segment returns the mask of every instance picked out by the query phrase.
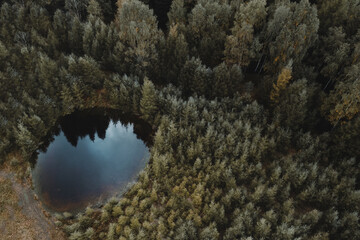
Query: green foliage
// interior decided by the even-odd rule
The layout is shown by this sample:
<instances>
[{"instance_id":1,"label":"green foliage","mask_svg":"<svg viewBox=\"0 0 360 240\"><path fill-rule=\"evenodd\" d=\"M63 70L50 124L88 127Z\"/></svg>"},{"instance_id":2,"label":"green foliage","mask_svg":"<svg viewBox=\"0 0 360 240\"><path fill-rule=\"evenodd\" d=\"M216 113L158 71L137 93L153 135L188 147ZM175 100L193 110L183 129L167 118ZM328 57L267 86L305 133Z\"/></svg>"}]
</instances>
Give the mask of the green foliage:
<instances>
[{"instance_id":1,"label":"green foliage","mask_svg":"<svg viewBox=\"0 0 360 240\"><path fill-rule=\"evenodd\" d=\"M96 0L90 0L88 6L87 5L87 10L88 14L101 19L103 18L102 10L99 4Z\"/></svg>"},{"instance_id":2,"label":"green foliage","mask_svg":"<svg viewBox=\"0 0 360 240\"><path fill-rule=\"evenodd\" d=\"M354 64L346 69L344 76L343 75L344 80L335 85L335 89L331 92L328 98L325 102L324 108L327 108L330 104L330 113L328 117L330 121L333 125L337 125L341 121L351 120L354 117L360 112L360 77L359 79L360 71L360 63Z\"/></svg>"},{"instance_id":3,"label":"green foliage","mask_svg":"<svg viewBox=\"0 0 360 240\"><path fill-rule=\"evenodd\" d=\"M345 26L347 33L356 32L360 22L360 18L359 13L360 7L357 0L320 0L319 2L318 0L319 17L321 24L321 30L325 33L330 27Z\"/></svg>"},{"instance_id":4,"label":"green foliage","mask_svg":"<svg viewBox=\"0 0 360 240\"><path fill-rule=\"evenodd\" d=\"M276 5L276 9L267 25L266 33L268 57L269 57L266 67L268 71L275 73L285 66L290 59L293 59L294 64L298 64L304 57L308 50L314 43L317 38L317 33L319 26L319 21L317 17L317 11L315 6L311 6L308 0L302 0L298 3L281 2Z\"/></svg>"},{"instance_id":5,"label":"green foliage","mask_svg":"<svg viewBox=\"0 0 360 240\"><path fill-rule=\"evenodd\" d=\"M249 65L251 59L254 59L258 54L262 48L262 44L260 43L258 38L254 38L254 28L261 26L267 14L265 6L266 6L266 0L254 0L246 3L241 3L239 8L235 15L234 27L231 29L232 35L227 36L225 46L225 60L227 64L237 64L241 66L245 66Z\"/></svg>"},{"instance_id":6,"label":"green foliage","mask_svg":"<svg viewBox=\"0 0 360 240\"><path fill-rule=\"evenodd\" d=\"M154 119L157 113L158 109L158 103L157 96L155 88L153 84L149 79L145 78L144 81L141 92L142 96L140 103L140 112L141 112L144 119L150 122L152 122Z\"/></svg>"},{"instance_id":7,"label":"green foliage","mask_svg":"<svg viewBox=\"0 0 360 240\"><path fill-rule=\"evenodd\" d=\"M69 56L68 60L69 68L69 74L70 74L77 77L83 83L92 87L96 89L102 88L105 75L99 68L100 68L98 63L93 59L92 58L85 55L85 57L83 57L77 58L73 56Z\"/></svg>"},{"instance_id":8,"label":"green foliage","mask_svg":"<svg viewBox=\"0 0 360 240\"><path fill-rule=\"evenodd\" d=\"M242 71L240 67L236 65L228 66L224 63L223 63L218 66L214 68L214 93L213 91L214 96L224 97L228 96L232 96L238 91L241 89L241 85L243 82L243 75Z\"/></svg>"},{"instance_id":9,"label":"green foliage","mask_svg":"<svg viewBox=\"0 0 360 240\"><path fill-rule=\"evenodd\" d=\"M224 42L226 37L226 33L230 25L231 20L231 9L229 5L224 2L222 3L215 0L210 1L199 1L192 10L189 16L189 23L186 34L190 47L191 54L196 57L199 57L203 62L209 66L216 66L220 61L223 55L224 47Z\"/></svg>"},{"instance_id":10,"label":"green foliage","mask_svg":"<svg viewBox=\"0 0 360 240\"><path fill-rule=\"evenodd\" d=\"M132 0L128 1L124 1L120 8L118 10L116 24L119 34L119 39L114 50L114 59L116 68L119 72L134 74L141 77L154 73L157 67L156 65L158 60L158 47L161 41L163 41L163 34L157 27L157 22L151 10L144 4L137 0Z\"/></svg>"},{"instance_id":11,"label":"green foliage","mask_svg":"<svg viewBox=\"0 0 360 240\"><path fill-rule=\"evenodd\" d=\"M177 85L179 84L178 80L180 72L186 61L189 53L188 46L185 37L181 32L181 25L175 24L170 26L169 34L166 39L165 46L162 48L160 60L161 71L161 75L164 79L163 82L168 83L170 82ZM159 82L159 80L156 81Z\"/></svg>"},{"instance_id":12,"label":"green foliage","mask_svg":"<svg viewBox=\"0 0 360 240\"><path fill-rule=\"evenodd\" d=\"M308 86L308 82L305 78L294 82L287 88L279 100L279 104L277 104L274 110L274 114L276 117L276 121L281 121L276 124L286 127L290 129L298 129L307 124L305 123L311 124L308 121L314 118L311 114L312 110L310 103L311 103L314 97L315 91L315 86ZM314 124L314 122L311 123Z\"/></svg>"},{"instance_id":13,"label":"green foliage","mask_svg":"<svg viewBox=\"0 0 360 240\"><path fill-rule=\"evenodd\" d=\"M330 28L328 34L323 41L326 47L324 53L325 59L325 66L322 68L321 73L332 80L336 79L337 75L342 69L344 65L349 58L348 57L350 53L350 44L346 42L346 36L344 32L342 27L337 28Z\"/></svg>"},{"instance_id":14,"label":"green foliage","mask_svg":"<svg viewBox=\"0 0 360 240\"><path fill-rule=\"evenodd\" d=\"M360 56L359 5L357 0L301 1L266 1L260 0L240 1L173 1L169 13L168 30L160 30L155 16L148 6L138 0L118 1L117 14L111 0L67 0L62 3L58 1L8 1L0 6L0 162L9 161L11 167L18 167L31 158L60 116L85 108L108 107L123 113L138 117L150 124L153 131L149 164L121 198L113 198L100 209L95 207L75 216L65 212L56 222L71 239L339 239L359 239L359 213L360 199L358 179L360 166L358 161L360 140L359 94ZM286 66L292 60L292 68Z\"/></svg>"}]
</instances>

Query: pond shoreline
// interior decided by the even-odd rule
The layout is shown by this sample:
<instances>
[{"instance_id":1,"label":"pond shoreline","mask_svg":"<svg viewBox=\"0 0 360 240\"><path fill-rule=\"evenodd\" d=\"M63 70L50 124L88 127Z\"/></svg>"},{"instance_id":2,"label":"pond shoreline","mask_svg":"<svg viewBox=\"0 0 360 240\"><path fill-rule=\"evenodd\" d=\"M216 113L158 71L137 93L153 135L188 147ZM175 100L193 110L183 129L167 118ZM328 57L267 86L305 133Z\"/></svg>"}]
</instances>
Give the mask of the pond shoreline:
<instances>
[{"instance_id":1,"label":"pond shoreline","mask_svg":"<svg viewBox=\"0 0 360 240\"><path fill-rule=\"evenodd\" d=\"M146 165L149 158L149 137L151 128L139 119L134 119L131 115L112 110L99 108L76 111L57 120L58 125L54 127L53 135L49 136L44 147L38 155L32 173L33 186L41 201L49 212L59 213L68 212L75 214L96 203L102 202L126 188L127 181L133 181L138 174Z\"/></svg>"}]
</instances>

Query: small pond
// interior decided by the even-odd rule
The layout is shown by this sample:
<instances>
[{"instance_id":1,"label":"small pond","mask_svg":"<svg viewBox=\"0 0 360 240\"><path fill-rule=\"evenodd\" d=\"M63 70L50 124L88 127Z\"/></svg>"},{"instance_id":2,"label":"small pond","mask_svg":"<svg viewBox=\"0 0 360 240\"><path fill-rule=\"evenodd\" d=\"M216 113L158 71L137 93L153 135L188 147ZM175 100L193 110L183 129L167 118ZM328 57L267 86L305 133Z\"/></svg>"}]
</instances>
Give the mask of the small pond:
<instances>
[{"instance_id":1,"label":"small pond","mask_svg":"<svg viewBox=\"0 0 360 240\"><path fill-rule=\"evenodd\" d=\"M131 123L128 119L100 110L88 110L68 115L59 120L59 125L56 129L51 141L44 152L40 152L32 173L35 190L43 204L51 211L68 211L72 212L83 209L88 205L103 201L110 196L121 193L129 183L135 180L137 175L145 166L149 157L149 151L143 136L148 136L149 127L144 127L144 123L135 122Z\"/></svg>"}]
</instances>

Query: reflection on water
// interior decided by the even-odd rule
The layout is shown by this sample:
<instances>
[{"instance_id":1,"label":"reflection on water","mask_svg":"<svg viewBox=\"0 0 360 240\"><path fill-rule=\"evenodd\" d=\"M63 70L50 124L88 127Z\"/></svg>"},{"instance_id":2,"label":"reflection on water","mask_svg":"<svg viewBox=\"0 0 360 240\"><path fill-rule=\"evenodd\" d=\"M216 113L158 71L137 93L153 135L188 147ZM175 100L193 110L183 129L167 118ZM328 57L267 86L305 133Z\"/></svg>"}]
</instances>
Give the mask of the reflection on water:
<instances>
[{"instance_id":1,"label":"reflection on water","mask_svg":"<svg viewBox=\"0 0 360 240\"><path fill-rule=\"evenodd\" d=\"M142 140L138 139L134 132L134 125L129 123L126 127L117 120L101 114L78 113L67 116L60 121L61 130L59 135L55 137L45 153L40 153L33 172L34 184L36 190L47 207L53 210L60 211L70 211L85 207L88 203L93 202L104 196L111 194L115 190L120 191L130 181L137 175L140 170L144 168L149 154L148 149Z\"/></svg>"}]
</instances>

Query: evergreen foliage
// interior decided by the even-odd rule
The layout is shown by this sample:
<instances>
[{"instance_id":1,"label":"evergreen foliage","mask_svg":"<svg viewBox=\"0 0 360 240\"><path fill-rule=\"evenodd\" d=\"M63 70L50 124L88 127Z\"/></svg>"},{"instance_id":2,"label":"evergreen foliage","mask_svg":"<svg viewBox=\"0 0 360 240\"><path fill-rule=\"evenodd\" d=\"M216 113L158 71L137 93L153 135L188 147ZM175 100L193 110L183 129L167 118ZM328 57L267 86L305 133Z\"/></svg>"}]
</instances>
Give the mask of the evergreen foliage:
<instances>
[{"instance_id":1,"label":"evergreen foliage","mask_svg":"<svg viewBox=\"0 0 360 240\"><path fill-rule=\"evenodd\" d=\"M0 164L6 164L14 154L19 156L19 164L26 166L34 158L60 117L78 110L96 107L106 107L143 119L151 125L153 131L150 162L121 198L109 200L104 206L86 210L75 217L64 217L58 221L70 239L360 239L359 208L360 146L360 5L358 0L278 1L251 0L247 1L193 1L173 0L168 15L169 22L160 29L155 13L166 12L164 1L118 0L115 7L114 1L102 0L60 1L3 1L0 11ZM152 11L146 3L152 7L163 6Z\"/></svg>"}]
</instances>

